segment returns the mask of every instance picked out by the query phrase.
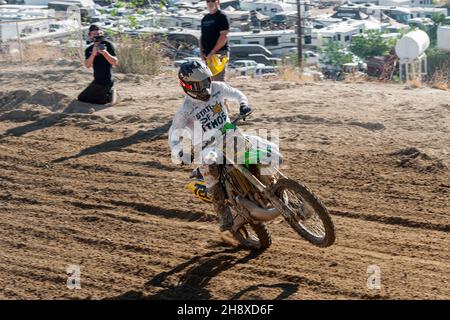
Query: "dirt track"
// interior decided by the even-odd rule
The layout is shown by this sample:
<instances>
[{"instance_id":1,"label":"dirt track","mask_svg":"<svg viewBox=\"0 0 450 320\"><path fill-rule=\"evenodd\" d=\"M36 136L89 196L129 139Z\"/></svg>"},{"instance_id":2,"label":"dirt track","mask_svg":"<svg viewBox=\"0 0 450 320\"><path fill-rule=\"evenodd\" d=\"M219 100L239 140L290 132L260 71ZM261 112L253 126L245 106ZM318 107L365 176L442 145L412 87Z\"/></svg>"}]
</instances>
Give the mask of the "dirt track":
<instances>
[{"instance_id":1,"label":"dirt track","mask_svg":"<svg viewBox=\"0 0 450 320\"><path fill-rule=\"evenodd\" d=\"M430 89L409 89L399 85L344 83L297 84L277 81L267 83L234 79L230 82L245 92L256 110L254 118L245 128L274 127L281 129L281 147L286 159L283 169L290 177L303 181L319 194L332 213L337 232L337 243L329 249L319 249L302 240L284 223L269 225L275 244L265 252L256 254L226 246L220 239L210 206L197 201L184 188L190 169L177 167L170 162L166 139L171 117L178 107L182 95L175 78L166 76L152 78L118 75L122 100L117 106L100 110L73 102L74 97L90 79L90 75L73 64L61 62L54 65L37 64L24 68L13 65L0 67L0 132L4 134L0 141L0 299L100 298L199 299L400 299L407 298L450 299L450 161L450 92ZM66 288L67 265L80 265L82 290L72 291ZM367 290L367 267L374 264L381 268L382 290Z\"/></svg>"}]
</instances>

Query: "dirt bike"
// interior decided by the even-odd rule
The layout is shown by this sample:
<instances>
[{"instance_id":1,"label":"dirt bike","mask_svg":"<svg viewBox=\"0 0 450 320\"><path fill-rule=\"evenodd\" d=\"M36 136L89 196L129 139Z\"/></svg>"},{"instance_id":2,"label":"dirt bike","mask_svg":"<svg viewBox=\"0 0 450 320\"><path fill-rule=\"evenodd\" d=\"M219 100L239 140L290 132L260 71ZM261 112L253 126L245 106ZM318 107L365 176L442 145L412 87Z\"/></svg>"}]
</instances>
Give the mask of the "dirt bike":
<instances>
[{"instance_id":1,"label":"dirt bike","mask_svg":"<svg viewBox=\"0 0 450 320\"><path fill-rule=\"evenodd\" d=\"M311 190L303 184L288 178L276 168L271 167L273 174L269 175L261 175L261 169L269 165L261 163L262 153L273 152L273 150L263 150L254 148L245 151L243 164L236 164L234 159L229 159L224 151L224 155L228 161L220 167L220 181L226 191L226 204L231 208L233 215L233 225L230 231L233 237L242 245L251 249L267 249L272 243L271 235L265 223L271 221L281 215L294 230L302 237L314 245L321 247L331 246L335 240L335 233L334 226L327 208ZM186 187L194 193L196 197L207 203L212 202L208 195L208 191L200 172L198 168L190 175L192 180ZM237 124L240 120L244 120L249 114L241 115L232 122L226 124L222 131L223 135L231 129L238 133ZM248 140L243 134L236 134L242 139Z\"/></svg>"}]
</instances>

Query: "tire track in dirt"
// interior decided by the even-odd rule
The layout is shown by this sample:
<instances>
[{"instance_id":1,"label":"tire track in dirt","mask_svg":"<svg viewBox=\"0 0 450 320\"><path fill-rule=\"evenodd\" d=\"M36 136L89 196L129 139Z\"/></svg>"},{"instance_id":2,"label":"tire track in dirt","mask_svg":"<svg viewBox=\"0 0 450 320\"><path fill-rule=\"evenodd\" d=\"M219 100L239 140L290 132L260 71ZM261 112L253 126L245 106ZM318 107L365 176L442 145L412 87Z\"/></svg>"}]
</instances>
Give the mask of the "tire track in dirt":
<instances>
[{"instance_id":1,"label":"tire track in dirt","mask_svg":"<svg viewBox=\"0 0 450 320\"><path fill-rule=\"evenodd\" d=\"M430 223L420 222L410 220L399 217L390 217L382 216L374 214L362 213L358 213L346 211L342 211L330 209L330 213L333 215L350 218L361 220L377 222L390 225L398 226L402 226L410 228L415 228L429 230L440 231L448 233L450 232L450 224L442 224L444 225Z\"/></svg>"},{"instance_id":2,"label":"tire track in dirt","mask_svg":"<svg viewBox=\"0 0 450 320\"><path fill-rule=\"evenodd\" d=\"M373 107L370 114L346 93L351 91L363 95L362 90L332 85L336 94L329 97L315 96L322 86L307 91L292 87L289 99L299 103L284 102L279 105L292 111L292 119L283 119L282 134L286 166L281 168L291 177L303 181L317 192L331 210L337 231L337 244L328 249L315 248L301 239L284 222L268 224L275 243L268 251L256 253L229 247L220 239L211 207L196 200L184 188L190 169L170 164L166 133L176 106L163 101L144 110L137 100L115 107L120 116L113 114L115 110L99 110L97 115L64 117L64 121L37 121L23 124L0 122L0 133L8 130L18 136L3 136L0 141L0 280L4 286L0 292L2 298L133 299L232 299L437 299L450 297L450 251L448 204L448 170L425 171L431 160L403 168L398 166L396 156L386 156L411 145L421 150L428 145L437 149L446 143L432 138L443 134L430 131L431 124L413 127L395 120L398 110L391 107L417 94L416 104L423 99L419 91L406 94L397 88L385 87L396 99L383 97L383 105ZM268 89L262 101L257 91L253 97L261 107L265 122L272 126L277 115L265 101L284 99ZM67 265L80 265L82 273L82 290L70 291L65 286ZM378 264L382 272L382 290L367 290L367 268ZM379 98L381 89L376 85L367 85L363 92ZM177 100L180 92L158 79L168 89L167 98ZM408 104L409 119L420 119L420 113ZM423 106L430 115L440 107L429 102ZM120 88L140 95L125 82ZM135 118L127 118L123 113L123 106ZM262 123L256 121L245 126L252 129ZM350 102L338 103L343 93ZM148 88L162 89L149 81ZM261 82L255 90L270 86ZM154 119L143 130L146 119ZM341 120L343 125L332 124ZM394 139L389 135L398 132Z\"/></svg>"}]
</instances>

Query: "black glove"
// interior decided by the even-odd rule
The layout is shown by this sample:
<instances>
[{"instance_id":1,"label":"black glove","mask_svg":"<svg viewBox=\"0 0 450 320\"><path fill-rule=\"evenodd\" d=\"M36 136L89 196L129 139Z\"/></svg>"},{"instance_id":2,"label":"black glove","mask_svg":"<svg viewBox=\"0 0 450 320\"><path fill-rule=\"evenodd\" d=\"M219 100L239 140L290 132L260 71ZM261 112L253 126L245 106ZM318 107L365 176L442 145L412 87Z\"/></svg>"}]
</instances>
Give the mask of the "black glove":
<instances>
[{"instance_id":1,"label":"black glove","mask_svg":"<svg viewBox=\"0 0 450 320\"><path fill-rule=\"evenodd\" d=\"M245 115L251 112L253 110L245 103L241 103L240 106L240 115Z\"/></svg>"}]
</instances>

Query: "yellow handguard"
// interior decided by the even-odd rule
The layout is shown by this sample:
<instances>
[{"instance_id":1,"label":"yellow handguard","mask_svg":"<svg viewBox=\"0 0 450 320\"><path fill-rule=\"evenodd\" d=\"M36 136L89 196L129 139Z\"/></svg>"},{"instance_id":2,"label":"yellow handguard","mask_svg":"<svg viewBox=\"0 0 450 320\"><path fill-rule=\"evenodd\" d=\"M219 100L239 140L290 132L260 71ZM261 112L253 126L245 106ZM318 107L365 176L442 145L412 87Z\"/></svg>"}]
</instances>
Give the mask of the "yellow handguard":
<instances>
[{"instance_id":1,"label":"yellow handguard","mask_svg":"<svg viewBox=\"0 0 450 320\"><path fill-rule=\"evenodd\" d=\"M207 60L207 64L213 75L214 76L215 76L221 73L225 68L228 61L229 60L227 55L225 55L213 54L210 59Z\"/></svg>"},{"instance_id":2,"label":"yellow handguard","mask_svg":"<svg viewBox=\"0 0 450 320\"><path fill-rule=\"evenodd\" d=\"M207 192L207 188L205 183L204 180L198 179L195 180L186 185L187 189L191 191L196 197L203 201L207 203L212 203L212 200L208 197Z\"/></svg>"}]
</instances>

